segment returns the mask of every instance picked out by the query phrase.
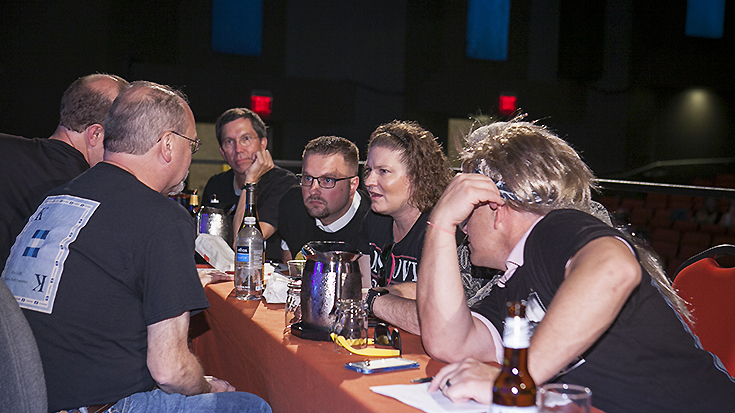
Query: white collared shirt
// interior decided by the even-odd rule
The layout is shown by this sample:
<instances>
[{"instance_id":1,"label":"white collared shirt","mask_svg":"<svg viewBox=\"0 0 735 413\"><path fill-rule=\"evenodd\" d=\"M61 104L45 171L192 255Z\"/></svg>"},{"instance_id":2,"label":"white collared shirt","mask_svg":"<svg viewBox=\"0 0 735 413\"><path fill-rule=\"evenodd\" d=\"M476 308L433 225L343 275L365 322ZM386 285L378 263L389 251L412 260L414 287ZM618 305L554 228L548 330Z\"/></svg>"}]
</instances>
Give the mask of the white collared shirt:
<instances>
[{"instance_id":1,"label":"white collared shirt","mask_svg":"<svg viewBox=\"0 0 735 413\"><path fill-rule=\"evenodd\" d=\"M323 224L320 219L316 218L315 219L316 226L325 232L329 233L333 233L338 231L345 227L355 216L359 208L361 201L361 197L360 193L356 191L351 205L347 212L342 216L332 223L328 225Z\"/></svg>"},{"instance_id":2,"label":"white collared shirt","mask_svg":"<svg viewBox=\"0 0 735 413\"><path fill-rule=\"evenodd\" d=\"M341 217L331 224L327 225L323 225L320 219L315 218L315 222L316 226L325 232L332 233L339 231L347 225L355 216L359 208L361 201L361 197L360 193L356 191L351 205L347 212ZM281 249L285 251L290 250L285 240L281 240Z\"/></svg>"}]
</instances>

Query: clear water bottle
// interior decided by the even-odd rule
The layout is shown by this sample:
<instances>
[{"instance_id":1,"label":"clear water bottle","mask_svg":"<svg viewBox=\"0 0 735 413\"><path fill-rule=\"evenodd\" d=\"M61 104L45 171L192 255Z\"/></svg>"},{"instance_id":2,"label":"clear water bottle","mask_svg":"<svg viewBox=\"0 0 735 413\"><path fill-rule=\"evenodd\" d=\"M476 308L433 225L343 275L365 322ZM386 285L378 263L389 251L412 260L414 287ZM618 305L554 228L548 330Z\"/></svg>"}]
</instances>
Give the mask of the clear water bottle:
<instances>
[{"instance_id":1,"label":"clear water bottle","mask_svg":"<svg viewBox=\"0 0 735 413\"><path fill-rule=\"evenodd\" d=\"M235 287L237 300L257 300L261 298L263 290L263 264L264 242L263 236L256 226L256 221L254 217L245 217L243 227L238 234L236 247L235 268Z\"/></svg>"}]
</instances>

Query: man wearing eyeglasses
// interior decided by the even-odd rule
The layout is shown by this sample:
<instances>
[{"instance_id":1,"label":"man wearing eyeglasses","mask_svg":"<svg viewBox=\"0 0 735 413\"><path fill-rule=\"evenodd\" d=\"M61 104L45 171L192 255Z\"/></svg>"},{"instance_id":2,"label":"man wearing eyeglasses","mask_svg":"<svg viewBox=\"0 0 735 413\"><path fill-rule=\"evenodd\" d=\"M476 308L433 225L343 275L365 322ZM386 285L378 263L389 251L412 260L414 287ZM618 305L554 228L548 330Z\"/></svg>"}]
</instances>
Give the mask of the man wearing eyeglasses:
<instances>
[{"instance_id":1,"label":"man wearing eyeglasses","mask_svg":"<svg viewBox=\"0 0 735 413\"><path fill-rule=\"evenodd\" d=\"M203 204L209 206L234 212L235 237L244 217L245 207L245 197L240 197L245 183L256 183L255 199L260 228L266 241L266 259L281 261L280 238L277 233L278 225L278 205L284 193L298 181L292 172L274 165L271 155L267 148L266 125L257 114L246 108L233 108L226 111L217 119L215 127L221 155L231 169L211 177L205 187L203 197Z\"/></svg>"},{"instance_id":2,"label":"man wearing eyeglasses","mask_svg":"<svg viewBox=\"0 0 735 413\"><path fill-rule=\"evenodd\" d=\"M356 247L356 240L362 220L370 207L370 200L366 193L359 189L358 165L359 151L355 144L344 138L333 136L324 136L311 140L305 147L303 154L302 173L299 177L300 187L293 188L284 195L279 205L279 231L283 239L284 259L289 259L297 254L305 244L311 241L345 241L351 249Z\"/></svg>"},{"instance_id":3,"label":"man wearing eyeglasses","mask_svg":"<svg viewBox=\"0 0 735 413\"><path fill-rule=\"evenodd\" d=\"M50 192L16 240L2 277L20 305L34 333L42 361L47 388L49 411L90 412L124 411L133 413L166 411L271 412L269 406L256 395L238 392L226 381L207 376L187 345L190 314L208 307L192 254L195 236L194 222L186 211L166 196L182 187L197 143L194 117L182 94L166 86L148 82L134 82L130 88L122 92L114 102L105 121L104 160L69 183Z\"/></svg>"}]
</instances>

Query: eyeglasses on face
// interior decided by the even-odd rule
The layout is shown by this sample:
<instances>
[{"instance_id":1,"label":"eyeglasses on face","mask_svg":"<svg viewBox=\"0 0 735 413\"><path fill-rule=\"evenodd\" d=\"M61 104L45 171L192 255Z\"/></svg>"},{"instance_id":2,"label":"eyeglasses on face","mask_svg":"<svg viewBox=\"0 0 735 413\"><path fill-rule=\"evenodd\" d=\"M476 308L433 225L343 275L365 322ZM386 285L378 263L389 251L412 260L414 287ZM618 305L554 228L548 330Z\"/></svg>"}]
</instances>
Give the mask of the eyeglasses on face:
<instances>
[{"instance_id":1,"label":"eyeglasses on face","mask_svg":"<svg viewBox=\"0 0 735 413\"><path fill-rule=\"evenodd\" d=\"M296 176L299 178L300 186L305 187L312 187L315 180L322 189L331 189L335 187L337 182L354 178L357 175L346 177L341 178L325 177L327 176L315 177L304 174L300 174Z\"/></svg>"},{"instance_id":2,"label":"eyeglasses on face","mask_svg":"<svg viewBox=\"0 0 735 413\"><path fill-rule=\"evenodd\" d=\"M392 253L393 248L396 243L388 243L382 250L379 256L382 266L378 272L378 278L377 280L378 286L384 287L390 284L395 268L395 258Z\"/></svg>"},{"instance_id":3,"label":"eyeglasses on face","mask_svg":"<svg viewBox=\"0 0 735 413\"><path fill-rule=\"evenodd\" d=\"M200 146L201 142L199 139L192 139L182 134L172 130L170 132L187 140L190 141L190 145L191 153L193 154L197 152Z\"/></svg>"},{"instance_id":4,"label":"eyeglasses on face","mask_svg":"<svg viewBox=\"0 0 735 413\"><path fill-rule=\"evenodd\" d=\"M256 136L251 136L246 134L237 139L231 138L227 138L222 140L221 147L226 151L230 151L235 149L238 142L242 146L246 147L252 145L256 141L260 141L260 138Z\"/></svg>"},{"instance_id":5,"label":"eyeglasses on face","mask_svg":"<svg viewBox=\"0 0 735 413\"><path fill-rule=\"evenodd\" d=\"M392 330L384 323L378 323L375 328L374 333L374 343L378 345L389 346L401 352L402 352L402 349L400 333L397 328Z\"/></svg>"}]
</instances>

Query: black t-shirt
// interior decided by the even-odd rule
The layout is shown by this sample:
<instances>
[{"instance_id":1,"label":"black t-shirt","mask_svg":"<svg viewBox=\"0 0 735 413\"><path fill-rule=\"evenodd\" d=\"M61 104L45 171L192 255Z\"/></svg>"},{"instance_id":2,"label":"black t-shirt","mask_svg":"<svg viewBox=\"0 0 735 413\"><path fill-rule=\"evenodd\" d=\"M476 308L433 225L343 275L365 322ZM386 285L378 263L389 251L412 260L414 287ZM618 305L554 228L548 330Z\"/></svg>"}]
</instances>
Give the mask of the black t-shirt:
<instances>
[{"instance_id":1,"label":"black t-shirt","mask_svg":"<svg viewBox=\"0 0 735 413\"><path fill-rule=\"evenodd\" d=\"M370 199L367 193L358 188L361 198L359 207L355 215L346 226L335 232L325 232L316 225L315 219L309 215L304 205L301 188L297 186L289 190L282 198L279 207L279 232L282 238L286 242L291 253L294 257L307 242L314 241L343 241L347 243L347 249L356 249L359 230L364 217L370 208Z\"/></svg>"},{"instance_id":2,"label":"black t-shirt","mask_svg":"<svg viewBox=\"0 0 735 413\"><path fill-rule=\"evenodd\" d=\"M582 355L583 361L579 366L555 379L556 382L573 383L590 387L593 394L593 405L608 413L623 412L669 412L726 411L735 407L735 383L714 364L712 355L701 349L678 314L659 291L656 283L644 270L640 286L635 289L610 327L596 343ZM564 278L566 264L583 246L600 237L621 235L618 231L586 213L572 210L552 211L537 224L528 237L524 250L524 264L519 267L503 288L495 287L488 296L472 307L494 324L501 334L506 301L528 300L535 308L546 311Z\"/></svg>"},{"instance_id":3,"label":"black t-shirt","mask_svg":"<svg viewBox=\"0 0 735 413\"><path fill-rule=\"evenodd\" d=\"M281 238L278 229L278 208L281 199L288 189L298 184L298 180L293 173L285 169L275 166L261 177L256 186L255 195L258 220L269 224L276 228L276 232L267 239L265 255L267 260L281 261L282 257L280 245ZM234 193L234 171L231 169L222 173L212 176L206 184L202 200L203 205L217 208L234 213L240 197ZM216 204L212 202L214 196L217 200Z\"/></svg>"},{"instance_id":4,"label":"black t-shirt","mask_svg":"<svg viewBox=\"0 0 735 413\"><path fill-rule=\"evenodd\" d=\"M4 134L0 134L0 212L0 267L4 265L16 237L23 228L28 217L32 214L47 192L67 182L87 170L89 166L82 153L70 145L59 140L44 138L35 138L31 139Z\"/></svg>"},{"instance_id":5,"label":"black t-shirt","mask_svg":"<svg viewBox=\"0 0 735 413\"><path fill-rule=\"evenodd\" d=\"M14 247L3 278L17 297L11 278L37 280L34 274L24 274L30 266L34 271L48 277L41 292L23 290L26 297L53 304L49 313L24 308L24 312L34 332L44 366L50 411L112 402L141 391L150 391L155 384L146 364L147 326L180 315L185 312L209 307L197 273L193 256L195 231L193 219L182 206L144 185L128 172L110 164L102 162L68 184L53 191L32 217L18 240L34 240ZM78 207L74 210L89 208L88 219L65 218L57 213L74 201ZM68 247L68 256L61 237L76 233ZM60 264L63 272L55 277L54 272ZM52 199L60 200L58 204L50 204ZM67 195L60 198L51 198L57 194Z\"/></svg>"},{"instance_id":6,"label":"black t-shirt","mask_svg":"<svg viewBox=\"0 0 735 413\"><path fill-rule=\"evenodd\" d=\"M417 281L418 264L421 257L429 212L421 214L404 238L393 246L392 252L394 263L387 263L394 266L391 283L413 282ZM378 214L370 210L364 218L360 233L359 248L361 252L370 254L371 269L373 286L377 285L377 279L375 275L385 266L379 256L386 247L394 242L392 227L393 227L393 219L389 216Z\"/></svg>"}]
</instances>

